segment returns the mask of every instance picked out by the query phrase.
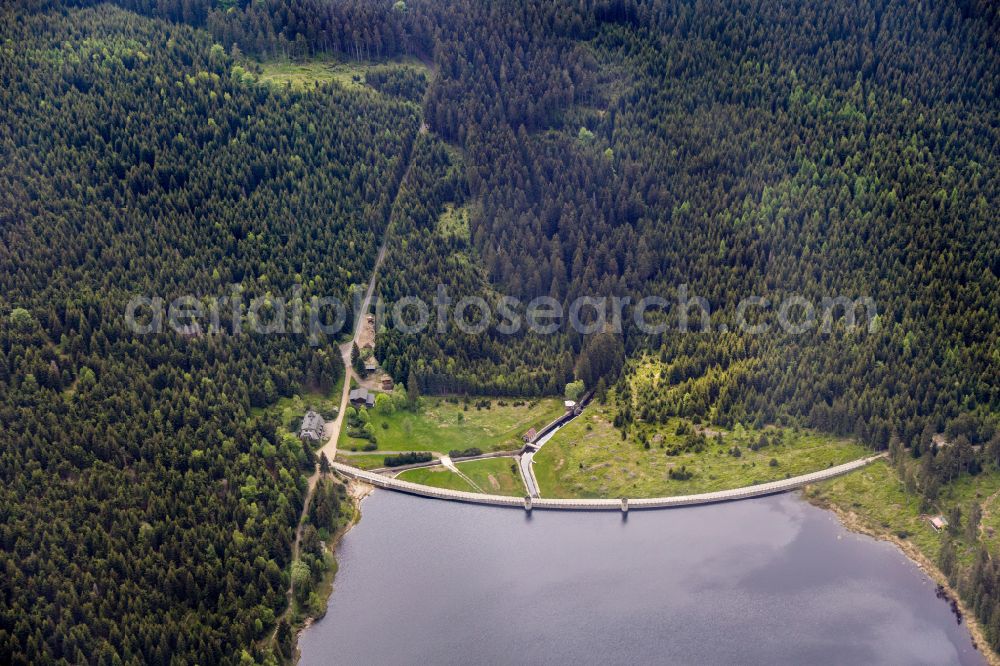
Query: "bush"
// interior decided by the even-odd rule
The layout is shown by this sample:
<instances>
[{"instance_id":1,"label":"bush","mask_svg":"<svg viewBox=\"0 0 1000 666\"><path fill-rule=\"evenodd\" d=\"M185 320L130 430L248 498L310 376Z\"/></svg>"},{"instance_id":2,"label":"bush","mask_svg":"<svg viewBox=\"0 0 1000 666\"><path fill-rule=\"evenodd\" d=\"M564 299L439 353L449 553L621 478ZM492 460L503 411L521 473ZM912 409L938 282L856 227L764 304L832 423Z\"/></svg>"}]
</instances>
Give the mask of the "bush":
<instances>
[{"instance_id":1,"label":"bush","mask_svg":"<svg viewBox=\"0 0 1000 666\"><path fill-rule=\"evenodd\" d=\"M481 449L475 447L471 447L464 450L450 450L448 455L452 458L456 458L478 456L482 454Z\"/></svg>"},{"instance_id":2,"label":"bush","mask_svg":"<svg viewBox=\"0 0 1000 666\"><path fill-rule=\"evenodd\" d=\"M395 410L395 406L392 398L388 394L380 393L376 395L374 408L376 413L383 415L391 415Z\"/></svg>"},{"instance_id":3,"label":"bush","mask_svg":"<svg viewBox=\"0 0 1000 666\"><path fill-rule=\"evenodd\" d=\"M395 467L405 465L432 461L433 457L432 453L422 452L409 452L401 454L388 456L384 457L384 465L387 467Z\"/></svg>"},{"instance_id":4,"label":"bush","mask_svg":"<svg viewBox=\"0 0 1000 666\"><path fill-rule=\"evenodd\" d=\"M752 442L748 447L753 451L757 451L768 446L769 446L769 441L765 433L762 433L759 438L757 442Z\"/></svg>"},{"instance_id":5,"label":"bush","mask_svg":"<svg viewBox=\"0 0 1000 666\"><path fill-rule=\"evenodd\" d=\"M578 400L585 390L585 386L583 380L578 380L573 382L566 384L564 392L565 397L570 400Z\"/></svg>"},{"instance_id":6,"label":"bush","mask_svg":"<svg viewBox=\"0 0 1000 666\"><path fill-rule=\"evenodd\" d=\"M692 471L687 470L686 466L683 465L678 468L673 468L668 471L669 478L675 480L683 481L691 479L694 475Z\"/></svg>"}]
</instances>

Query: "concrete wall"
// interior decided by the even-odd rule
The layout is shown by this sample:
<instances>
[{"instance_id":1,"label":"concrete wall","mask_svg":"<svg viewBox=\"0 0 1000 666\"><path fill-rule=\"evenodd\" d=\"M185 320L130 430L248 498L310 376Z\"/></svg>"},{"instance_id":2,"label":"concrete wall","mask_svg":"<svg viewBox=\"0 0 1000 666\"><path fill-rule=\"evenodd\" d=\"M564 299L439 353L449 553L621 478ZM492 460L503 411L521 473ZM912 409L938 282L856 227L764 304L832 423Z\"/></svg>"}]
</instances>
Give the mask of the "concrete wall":
<instances>
[{"instance_id":1,"label":"concrete wall","mask_svg":"<svg viewBox=\"0 0 1000 666\"><path fill-rule=\"evenodd\" d=\"M851 472L885 456L880 454L808 474L763 484L728 490L707 493L656 498L630 498L628 504L629 510L678 507L738 500L785 492ZM524 498L483 494L437 488L400 480L338 463L331 463L335 470L349 477L357 479L378 487L431 498L487 505L524 508ZM532 509L587 510L622 510L621 498L593 499L571 499L533 498Z\"/></svg>"}]
</instances>

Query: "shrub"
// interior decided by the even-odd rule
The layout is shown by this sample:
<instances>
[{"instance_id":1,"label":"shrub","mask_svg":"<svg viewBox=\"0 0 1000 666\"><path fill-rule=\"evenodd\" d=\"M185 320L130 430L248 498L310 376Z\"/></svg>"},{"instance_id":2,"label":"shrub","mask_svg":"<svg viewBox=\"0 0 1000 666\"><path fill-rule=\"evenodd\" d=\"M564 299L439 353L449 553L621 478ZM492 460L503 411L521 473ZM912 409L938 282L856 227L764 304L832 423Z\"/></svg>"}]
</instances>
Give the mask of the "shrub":
<instances>
[{"instance_id":1,"label":"shrub","mask_svg":"<svg viewBox=\"0 0 1000 666\"><path fill-rule=\"evenodd\" d=\"M676 480L683 481L691 479L694 475L692 471L689 470L683 465L678 468L673 468L668 471L669 478Z\"/></svg>"},{"instance_id":2,"label":"shrub","mask_svg":"<svg viewBox=\"0 0 1000 666\"><path fill-rule=\"evenodd\" d=\"M465 457L478 456L482 454L481 449L475 447L471 447L464 450L457 450L459 449L450 450L448 455L452 458L458 458Z\"/></svg>"},{"instance_id":3,"label":"shrub","mask_svg":"<svg viewBox=\"0 0 1000 666\"><path fill-rule=\"evenodd\" d=\"M433 455L427 452L409 452L396 455L386 456L384 459L384 465L388 467L394 467L411 464L432 461Z\"/></svg>"}]
</instances>

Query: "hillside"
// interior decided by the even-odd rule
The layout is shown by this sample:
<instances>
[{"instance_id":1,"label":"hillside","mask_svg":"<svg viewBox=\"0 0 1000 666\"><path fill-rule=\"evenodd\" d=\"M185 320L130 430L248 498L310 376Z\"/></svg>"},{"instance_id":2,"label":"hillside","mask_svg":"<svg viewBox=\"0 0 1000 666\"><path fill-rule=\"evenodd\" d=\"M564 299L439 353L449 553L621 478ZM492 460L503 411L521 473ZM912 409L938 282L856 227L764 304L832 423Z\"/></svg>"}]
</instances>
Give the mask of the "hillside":
<instances>
[{"instance_id":1,"label":"hillside","mask_svg":"<svg viewBox=\"0 0 1000 666\"><path fill-rule=\"evenodd\" d=\"M285 602L291 539L305 493L303 472L314 467L312 453L295 438L282 438L273 419L251 417L252 411L306 386L328 391L344 375L339 353L323 333L311 343L308 321L300 335L232 334L231 305L221 307L220 333L203 327L191 335L135 333L124 316L131 297L200 299L208 312L209 299L234 296L230 284L242 285L244 302L271 294L291 299L297 285L306 304L313 295L343 296L370 271L407 146L417 133L417 116L408 103L328 86L305 93L288 92L256 82L202 32L105 6L65 13L27 14L1 10L0 173L0 419L0 570L0 662L11 663L105 660L232 662L270 631Z\"/></svg>"},{"instance_id":2,"label":"hillside","mask_svg":"<svg viewBox=\"0 0 1000 666\"><path fill-rule=\"evenodd\" d=\"M293 536L315 460L310 446L282 433L274 405L303 392L325 394L345 379L337 344L336 313L312 298L350 299L371 274L382 236L392 230L377 292L389 305L414 296L430 302L443 284L452 300L548 299L564 308L579 297L665 300L650 316L663 330L643 331L627 306L620 334L601 325L586 334L564 323L549 333L462 330L454 320L415 331L379 324L375 348L381 367L417 395L556 396L571 382L596 392L602 419L588 438L646 461L650 438L681 443L680 427L758 433L785 427L799 439L889 450L923 509L943 510L944 489L1000 467L1000 12L987 0L937 2L776 0L406 0L117 0L39 0L0 10L0 525L0 662L269 663L289 660L293 638L284 622ZM972 529L953 569L980 618L1000 617L998 552ZM150 335L156 305L182 297L203 315ZM845 308L824 321L823 299L873 302L878 316L852 328ZM584 450L561 457L579 466L558 483L586 487L588 470L606 465ZM340 493L327 491L309 546L321 554L317 531L334 528ZM709 305L706 327L695 308L672 307L696 295ZM258 304L238 333L232 306ZM754 299L747 324L769 326L762 334L738 325L747 298ZM791 300L792 329L777 326L778 305ZM298 311L305 327L266 330ZM129 303L140 303L138 329L128 319ZM1000 645L1000 623L987 636Z\"/></svg>"}]
</instances>

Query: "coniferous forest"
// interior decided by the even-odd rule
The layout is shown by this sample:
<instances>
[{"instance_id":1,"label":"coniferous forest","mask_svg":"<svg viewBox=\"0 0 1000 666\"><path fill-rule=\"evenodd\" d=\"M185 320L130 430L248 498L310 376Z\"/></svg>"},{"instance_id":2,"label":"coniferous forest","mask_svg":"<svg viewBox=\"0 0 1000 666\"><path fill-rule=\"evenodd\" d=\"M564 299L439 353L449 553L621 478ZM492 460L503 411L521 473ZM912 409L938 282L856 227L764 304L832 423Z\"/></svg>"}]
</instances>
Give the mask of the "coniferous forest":
<instances>
[{"instance_id":1,"label":"coniferous forest","mask_svg":"<svg viewBox=\"0 0 1000 666\"><path fill-rule=\"evenodd\" d=\"M422 394L555 395L576 379L589 389L615 386L639 355L659 358L670 389L644 397L641 412L619 391L616 426L682 416L719 424L795 424L856 438L872 448L927 456L925 489L1000 463L1000 10L990 1L814 0L116 0L36 0L0 7L0 627L0 663L275 663L289 660L291 636L283 624L292 544L315 455L297 439L284 437L267 407L301 390L329 390L345 376L335 336L232 334L230 309L221 308L221 330L136 334L124 324L125 304L135 296L213 298L241 284L243 298L291 295L350 298L369 278L384 234L390 233L378 293L389 302L413 295L430 300L441 283L452 296L574 299L585 295L676 300L681 286L711 303L710 331L646 334L626 319L623 335L464 333L451 326L411 334L380 327L377 348L384 369ZM871 297L879 311L871 329L851 330L842 318L803 334L751 335L722 330L746 295L779 300L794 293L816 304L826 296ZM322 55L351 62L414 58L428 66L428 79L385 70L368 77L369 92L329 82L306 90L263 84L251 74L261 61L305 61ZM1000 565L991 552L976 559L971 602L1000 645ZM326 488L308 517L317 530L333 528L339 494ZM930 443L937 432L959 442L942 455Z\"/></svg>"}]
</instances>

